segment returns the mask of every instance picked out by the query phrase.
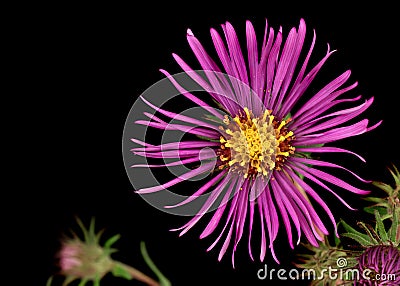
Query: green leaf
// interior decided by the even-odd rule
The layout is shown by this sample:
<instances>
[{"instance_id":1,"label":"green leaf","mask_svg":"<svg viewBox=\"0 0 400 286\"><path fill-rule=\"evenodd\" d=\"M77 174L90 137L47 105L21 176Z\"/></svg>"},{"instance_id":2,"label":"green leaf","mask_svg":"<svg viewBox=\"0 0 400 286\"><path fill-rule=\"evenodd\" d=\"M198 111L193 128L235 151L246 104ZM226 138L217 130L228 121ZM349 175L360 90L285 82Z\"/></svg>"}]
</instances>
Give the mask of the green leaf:
<instances>
[{"instance_id":1,"label":"green leaf","mask_svg":"<svg viewBox=\"0 0 400 286\"><path fill-rule=\"evenodd\" d=\"M102 229L96 234L95 239L98 244L99 242L101 237L105 230L104 228Z\"/></svg>"},{"instance_id":2,"label":"green leaf","mask_svg":"<svg viewBox=\"0 0 400 286\"><path fill-rule=\"evenodd\" d=\"M69 284L75 280L79 279L78 278L73 276L67 276L65 280L63 282L62 286L65 286Z\"/></svg>"},{"instance_id":3,"label":"green leaf","mask_svg":"<svg viewBox=\"0 0 400 286\"><path fill-rule=\"evenodd\" d=\"M149 267L154 273L157 277L160 283L160 286L171 286L171 282L164 276L151 259L148 253L144 242L143 241L140 243L140 247L141 253L146 263Z\"/></svg>"},{"instance_id":4,"label":"green leaf","mask_svg":"<svg viewBox=\"0 0 400 286\"><path fill-rule=\"evenodd\" d=\"M334 237L334 242L336 247L339 247L341 245L341 241L340 238L338 238L335 234Z\"/></svg>"},{"instance_id":5,"label":"green leaf","mask_svg":"<svg viewBox=\"0 0 400 286\"><path fill-rule=\"evenodd\" d=\"M395 165L391 166L393 167L393 171L392 169L389 169L389 170L393 177L395 181L396 186L399 186L400 184L400 174L398 170Z\"/></svg>"},{"instance_id":6,"label":"green leaf","mask_svg":"<svg viewBox=\"0 0 400 286\"><path fill-rule=\"evenodd\" d=\"M367 240L362 236L358 234L352 233L343 233L342 236L348 237L358 242L360 245L365 246L370 246L371 244L370 240Z\"/></svg>"},{"instance_id":7,"label":"green leaf","mask_svg":"<svg viewBox=\"0 0 400 286\"><path fill-rule=\"evenodd\" d=\"M383 242L387 242L388 240L388 235L385 229L385 227L383 223L383 221L378 211L376 210L375 212L376 226L378 233L380 237Z\"/></svg>"},{"instance_id":8,"label":"green leaf","mask_svg":"<svg viewBox=\"0 0 400 286\"><path fill-rule=\"evenodd\" d=\"M79 217L76 217L77 222L80 227L82 232L84 236L84 240L87 241L89 241L89 234L83 223Z\"/></svg>"},{"instance_id":9,"label":"green leaf","mask_svg":"<svg viewBox=\"0 0 400 286\"><path fill-rule=\"evenodd\" d=\"M80 283L79 282L78 286L85 286L88 281L88 279L84 278L86 279L82 279Z\"/></svg>"},{"instance_id":10,"label":"green leaf","mask_svg":"<svg viewBox=\"0 0 400 286\"><path fill-rule=\"evenodd\" d=\"M376 197L365 197L364 200L377 203L380 203L386 201L382 198Z\"/></svg>"},{"instance_id":11,"label":"green leaf","mask_svg":"<svg viewBox=\"0 0 400 286\"><path fill-rule=\"evenodd\" d=\"M105 242L104 247L105 249L110 250L112 245L118 240L120 239L120 235L118 234L115 235L110 238Z\"/></svg>"},{"instance_id":12,"label":"green leaf","mask_svg":"<svg viewBox=\"0 0 400 286\"><path fill-rule=\"evenodd\" d=\"M342 218L340 221L340 223L347 232L348 233L354 234L361 238L365 241L369 241L370 239L370 237L369 236L358 231L345 222Z\"/></svg>"},{"instance_id":13,"label":"green leaf","mask_svg":"<svg viewBox=\"0 0 400 286\"><path fill-rule=\"evenodd\" d=\"M88 234L89 238L88 242L94 244L98 243L95 231L95 217L92 217L90 222L89 227Z\"/></svg>"},{"instance_id":14,"label":"green leaf","mask_svg":"<svg viewBox=\"0 0 400 286\"><path fill-rule=\"evenodd\" d=\"M400 243L396 241L397 239L398 233L396 232L400 231L399 228L399 212L396 208L393 213L392 223L388 233L389 233L390 240L395 243Z\"/></svg>"},{"instance_id":15,"label":"green leaf","mask_svg":"<svg viewBox=\"0 0 400 286\"><path fill-rule=\"evenodd\" d=\"M393 188L389 185L385 183L381 182L373 182L372 184L384 191L388 194L390 195L393 191Z\"/></svg>"},{"instance_id":16,"label":"green leaf","mask_svg":"<svg viewBox=\"0 0 400 286\"><path fill-rule=\"evenodd\" d=\"M53 280L53 276L49 277L49 279L47 281L46 286L51 286Z\"/></svg>"},{"instance_id":17,"label":"green leaf","mask_svg":"<svg viewBox=\"0 0 400 286\"><path fill-rule=\"evenodd\" d=\"M123 267L123 265L119 264L115 264L112 270L112 274L116 277L125 278L123 279L132 280L133 278L131 274L130 274L128 270Z\"/></svg>"},{"instance_id":18,"label":"green leaf","mask_svg":"<svg viewBox=\"0 0 400 286\"><path fill-rule=\"evenodd\" d=\"M371 214L375 214L375 211L378 211L380 215L385 216L388 214L388 211L386 207L380 206L368 206L370 207L366 207L365 206L364 211Z\"/></svg>"}]
</instances>

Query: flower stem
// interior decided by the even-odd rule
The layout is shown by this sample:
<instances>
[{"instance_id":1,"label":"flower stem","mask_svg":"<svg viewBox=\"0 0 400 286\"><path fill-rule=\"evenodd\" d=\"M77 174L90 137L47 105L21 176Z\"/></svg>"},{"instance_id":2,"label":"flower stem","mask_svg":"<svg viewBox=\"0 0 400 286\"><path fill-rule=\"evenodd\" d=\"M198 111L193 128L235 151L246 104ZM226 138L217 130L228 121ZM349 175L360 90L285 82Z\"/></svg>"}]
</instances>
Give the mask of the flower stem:
<instances>
[{"instance_id":1,"label":"flower stem","mask_svg":"<svg viewBox=\"0 0 400 286\"><path fill-rule=\"evenodd\" d=\"M171 286L171 284L169 280L165 277L154 263L150 257L147 251L144 241L142 241L140 245L140 249L143 257L146 263L149 267L154 273L157 276L160 283L160 286Z\"/></svg>"},{"instance_id":2,"label":"flower stem","mask_svg":"<svg viewBox=\"0 0 400 286\"><path fill-rule=\"evenodd\" d=\"M160 283L151 278L135 268L126 264L116 261L114 261L114 265L117 266L118 266L124 269L130 274L132 278L142 282L150 286L160 286Z\"/></svg>"}]
</instances>

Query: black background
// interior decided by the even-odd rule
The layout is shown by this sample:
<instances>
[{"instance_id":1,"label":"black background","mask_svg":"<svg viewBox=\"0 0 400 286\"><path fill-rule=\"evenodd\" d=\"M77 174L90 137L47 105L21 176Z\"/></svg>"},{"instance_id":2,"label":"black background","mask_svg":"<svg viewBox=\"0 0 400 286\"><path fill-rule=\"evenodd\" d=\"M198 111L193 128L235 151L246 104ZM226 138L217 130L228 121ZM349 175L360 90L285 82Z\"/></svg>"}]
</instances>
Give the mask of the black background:
<instances>
[{"instance_id":1,"label":"black background","mask_svg":"<svg viewBox=\"0 0 400 286\"><path fill-rule=\"evenodd\" d=\"M336 161L369 179L392 182L386 168L392 163L400 165L397 136L398 130L398 109L399 57L397 44L398 22L391 7L362 6L351 10L348 6L298 7L253 6L251 13L238 15L209 10L203 13L188 7L182 12L155 14L151 8L104 6L89 7L47 7L52 11L36 17L23 28L27 51L24 55L29 63L27 72L40 78L31 85L36 93L34 101L38 106L34 113L37 146L28 159L40 163L30 168L32 193L25 198L35 200L34 207L22 224L27 233L32 233L29 260L34 270L30 285L44 285L47 278L58 271L56 255L61 237L71 229L76 229L75 216L80 217L87 224L93 215L98 227L106 229L104 237L120 233L122 238L114 245L121 250L113 257L152 275L142 259L139 250L139 241L145 241L150 255L174 286L187 285L277 285L279 281L257 281L256 272L264 263L250 261L247 252L247 233L236 253L236 269L232 269L229 250L221 262L217 261L219 248L206 252L213 239L198 239L205 224L195 227L182 237L168 230L185 224L187 218L170 215L153 208L135 193L124 168L122 153L122 134L126 117L137 97L148 87L164 77L157 69L163 68L172 73L181 71L171 56L172 51L179 54L193 67L200 68L186 41L186 29L190 28L211 54L215 56L208 28L217 28L226 21L231 21L242 41L245 34L245 20L251 20L259 34L264 30L264 18L276 30L282 25L284 35L304 17L307 25L307 40L304 50L309 48L313 27L317 35L313 64L326 52L326 43L338 51L329 59L316 83L326 83L347 69L353 70L349 82L359 81L359 85L350 95L362 95L366 98L375 97L374 105L362 116L369 118L373 124L382 119L382 125L370 133L344 140L336 145L350 149L366 158L367 165L352 157L344 155ZM296 251L290 251L282 225L275 246L282 265L277 266L267 252L266 262L270 267L290 269ZM337 218L342 217L351 222L364 217L360 212L352 212L341 206L331 195L328 202ZM102 285L143 285L138 282L130 282L107 276ZM357 197L340 192L354 206L363 206ZM258 257L258 245L254 245L253 252Z\"/></svg>"}]
</instances>

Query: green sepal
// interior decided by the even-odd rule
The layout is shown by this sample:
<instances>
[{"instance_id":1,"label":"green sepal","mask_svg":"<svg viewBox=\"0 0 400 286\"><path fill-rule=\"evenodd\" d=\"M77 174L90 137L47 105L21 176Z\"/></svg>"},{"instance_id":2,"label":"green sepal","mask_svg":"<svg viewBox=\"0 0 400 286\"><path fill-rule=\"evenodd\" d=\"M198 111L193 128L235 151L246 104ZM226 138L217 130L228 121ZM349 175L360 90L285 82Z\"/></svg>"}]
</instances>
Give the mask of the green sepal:
<instances>
[{"instance_id":1,"label":"green sepal","mask_svg":"<svg viewBox=\"0 0 400 286\"><path fill-rule=\"evenodd\" d=\"M222 120L219 118L213 115L211 115L207 114L206 116L205 114L205 118L210 121L213 122L217 123L221 125L222 124L224 124Z\"/></svg>"},{"instance_id":2,"label":"green sepal","mask_svg":"<svg viewBox=\"0 0 400 286\"><path fill-rule=\"evenodd\" d=\"M104 247L105 249L110 250L112 245L117 241L120 239L120 235L118 234L115 235L111 237L105 242Z\"/></svg>"},{"instance_id":3,"label":"green sepal","mask_svg":"<svg viewBox=\"0 0 400 286\"><path fill-rule=\"evenodd\" d=\"M46 284L46 286L51 286L53 280L53 276L50 276L47 281Z\"/></svg>"},{"instance_id":4,"label":"green sepal","mask_svg":"<svg viewBox=\"0 0 400 286\"><path fill-rule=\"evenodd\" d=\"M89 240L89 233L87 229L85 227L83 223L79 217L76 217L76 220L79 226L80 227L84 237L84 239L87 243Z\"/></svg>"},{"instance_id":5,"label":"green sepal","mask_svg":"<svg viewBox=\"0 0 400 286\"><path fill-rule=\"evenodd\" d=\"M284 118L283 120L287 121L288 119L292 117L291 113L289 112Z\"/></svg>"},{"instance_id":6,"label":"green sepal","mask_svg":"<svg viewBox=\"0 0 400 286\"><path fill-rule=\"evenodd\" d=\"M213 142L220 142L219 139L212 139L208 137L199 135L196 135L197 137L203 140Z\"/></svg>"},{"instance_id":7,"label":"green sepal","mask_svg":"<svg viewBox=\"0 0 400 286\"><path fill-rule=\"evenodd\" d=\"M123 265L116 263L112 269L111 273L116 277L124 278L124 279L128 280L132 280L133 278L131 274L129 272Z\"/></svg>"},{"instance_id":8,"label":"green sepal","mask_svg":"<svg viewBox=\"0 0 400 286\"><path fill-rule=\"evenodd\" d=\"M78 286L85 286L88 281L88 279L84 278L86 279L82 279L80 283L79 282Z\"/></svg>"},{"instance_id":9,"label":"green sepal","mask_svg":"<svg viewBox=\"0 0 400 286\"><path fill-rule=\"evenodd\" d=\"M100 239L103 234L105 230L104 228L102 229L96 234L95 235L95 239L98 244L100 240Z\"/></svg>"},{"instance_id":10,"label":"green sepal","mask_svg":"<svg viewBox=\"0 0 400 286\"><path fill-rule=\"evenodd\" d=\"M78 279L77 277L69 276L67 276L65 280L63 282L62 286L65 286Z\"/></svg>"},{"instance_id":11,"label":"green sepal","mask_svg":"<svg viewBox=\"0 0 400 286\"><path fill-rule=\"evenodd\" d=\"M310 152L298 152L300 153L306 157L306 158L311 159L312 157L312 153ZM321 147L325 145L323 144L314 144L316 145L304 146L299 146L296 148L306 147L310 147L308 148L315 147ZM297 172L296 173L301 180L304 180L304 175L301 174ZM312 165L310 164L303 164L309 167L312 167Z\"/></svg>"}]
</instances>

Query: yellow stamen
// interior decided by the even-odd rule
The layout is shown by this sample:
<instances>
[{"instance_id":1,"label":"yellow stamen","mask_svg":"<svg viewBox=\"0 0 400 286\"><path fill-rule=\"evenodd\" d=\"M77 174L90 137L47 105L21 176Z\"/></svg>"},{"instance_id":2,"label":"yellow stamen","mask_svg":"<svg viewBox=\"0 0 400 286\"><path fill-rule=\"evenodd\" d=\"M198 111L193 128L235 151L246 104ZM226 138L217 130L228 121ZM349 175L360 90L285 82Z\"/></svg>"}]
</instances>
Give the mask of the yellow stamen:
<instances>
[{"instance_id":1,"label":"yellow stamen","mask_svg":"<svg viewBox=\"0 0 400 286\"><path fill-rule=\"evenodd\" d=\"M274 119L274 117L275 116L271 115L269 117L269 125L271 125Z\"/></svg>"},{"instance_id":2,"label":"yellow stamen","mask_svg":"<svg viewBox=\"0 0 400 286\"><path fill-rule=\"evenodd\" d=\"M250 109L244 107L243 112L231 119L226 116L223 121L228 126L220 128L225 132L225 135L220 137L221 148L220 159L224 166L229 166L230 171L242 173L244 178L261 176L269 176L273 170L280 170L287 157L294 153L295 148L291 146L291 142L294 138L293 132L288 130L286 125L291 121L289 120L276 121L270 110L265 110L261 117L255 117Z\"/></svg>"},{"instance_id":3,"label":"yellow stamen","mask_svg":"<svg viewBox=\"0 0 400 286\"><path fill-rule=\"evenodd\" d=\"M279 126L276 130L277 130L279 133L281 129L285 124L286 126L286 123L284 119L283 122L282 120Z\"/></svg>"}]
</instances>

